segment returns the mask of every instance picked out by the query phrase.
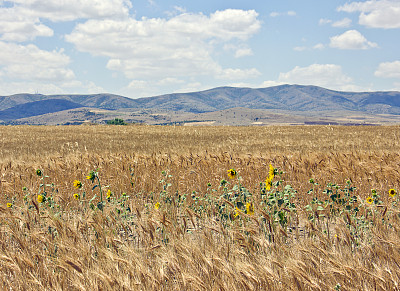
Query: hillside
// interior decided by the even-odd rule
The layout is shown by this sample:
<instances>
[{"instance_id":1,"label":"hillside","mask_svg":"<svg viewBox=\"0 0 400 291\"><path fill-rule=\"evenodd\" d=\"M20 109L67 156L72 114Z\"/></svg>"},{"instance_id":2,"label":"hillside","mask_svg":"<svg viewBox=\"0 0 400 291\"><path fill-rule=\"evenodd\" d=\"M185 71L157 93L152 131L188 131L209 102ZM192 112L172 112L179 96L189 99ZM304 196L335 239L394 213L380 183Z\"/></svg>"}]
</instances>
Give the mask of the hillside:
<instances>
[{"instance_id":1,"label":"hillside","mask_svg":"<svg viewBox=\"0 0 400 291\"><path fill-rule=\"evenodd\" d=\"M4 121L30 117L40 115L57 112L65 110L78 108L83 107L82 105L77 103L66 100L60 99L48 99L44 100L20 104L10 108L0 111L0 120L4 120Z\"/></svg>"},{"instance_id":2,"label":"hillside","mask_svg":"<svg viewBox=\"0 0 400 291\"><path fill-rule=\"evenodd\" d=\"M0 110L4 110L22 104L46 100L52 99L55 100L65 100L79 104L84 107L92 107L104 109L114 109L129 108L136 107L136 103L134 99L131 99L126 97L110 94L77 95L53 95L31 94L14 94L16 95L4 96L0 96Z\"/></svg>"},{"instance_id":3,"label":"hillside","mask_svg":"<svg viewBox=\"0 0 400 291\"><path fill-rule=\"evenodd\" d=\"M87 122L103 122L109 118L120 117L135 122L154 124L162 124L195 122L230 125L267 124L271 123L270 114L279 113L279 118L284 124L311 123L346 123L364 124L372 121L380 123L400 123L400 92L340 92L314 86L283 85L273 87L253 89L249 88L221 87L198 92L170 94L136 99L110 94L78 95L59 95L19 94L0 97L0 121L15 124L65 124ZM70 110L81 107L87 108L82 111ZM238 112L237 116L228 112Z\"/></svg>"},{"instance_id":4,"label":"hillside","mask_svg":"<svg viewBox=\"0 0 400 291\"><path fill-rule=\"evenodd\" d=\"M242 107L254 109L270 109L300 111L350 110L377 113L400 114L400 92L364 92L360 93L335 91L315 86L285 85L258 89L227 87L221 87L199 92L174 94L171 94L148 98L141 98L135 100L140 108L156 108L168 110L192 112L196 113L205 112L209 112L238 107Z\"/></svg>"}]
</instances>

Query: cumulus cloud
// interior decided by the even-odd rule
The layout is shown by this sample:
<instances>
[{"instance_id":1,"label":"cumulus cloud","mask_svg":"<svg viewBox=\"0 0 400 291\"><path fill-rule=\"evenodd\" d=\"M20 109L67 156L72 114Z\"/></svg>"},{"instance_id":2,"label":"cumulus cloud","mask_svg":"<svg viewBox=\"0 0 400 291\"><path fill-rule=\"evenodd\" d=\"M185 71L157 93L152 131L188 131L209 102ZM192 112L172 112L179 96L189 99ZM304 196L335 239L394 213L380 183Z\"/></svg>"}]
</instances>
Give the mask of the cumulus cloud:
<instances>
[{"instance_id":1,"label":"cumulus cloud","mask_svg":"<svg viewBox=\"0 0 400 291\"><path fill-rule=\"evenodd\" d=\"M334 36L330 38L330 46L334 48L343 49L353 50L366 49L377 47L377 44L369 41L359 32L356 30L349 30L340 35Z\"/></svg>"},{"instance_id":2,"label":"cumulus cloud","mask_svg":"<svg viewBox=\"0 0 400 291\"><path fill-rule=\"evenodd\" d=\"M316 49L321 50L325 48L325 45L321 43L319 43L315 45L314 44L313 49Z\"/></svg>"},{"instance_id":3,"label":"cumulus cloud","mask_svg":"<svg viewBox=\"0 0 400 291\"><path fill-rule=\"evenodd\" d=\"M240 48L236 50L235 54L235 58L239 58L247 56L249 56L253 55L253 51L249 48Z\"/></svg>"},{"instance_id":4,"label":"cumulus cloud","mask_svg":"<svg viewBox=\"0 0 400 291\"><path fill-rule=\"evenodd\" d=\"M0 40L0 72L2 72L9 77L19 80L28 80L49 81L57 83L74 80L75 76L72 70L67 67L71 59L61 51L63 50L49 52L40 49L36 46L31 44L26 46L11 43L1 42Z\"/></svg>"},{"instance_id":5,"label":"cumulus cloud","mask_svg":"<svg viewBox=\"0 0 400 291\"><path fill-rule=\"evenodd\" d=\"M15 7L8 8L4 8L0 7L0 40L6 41L21 42L32 40L39 36L45 37L49 37L53 35L53 30L40 22L39 18L35 17L31 15L26 15L19 9Z\"/></svg>"},{"instance_id":6,"label":"cumulus cloud","mask_svg":"<svg viewBox=\"0 0 400 291\"><path fill-rule=\"evenodd\" d=\"M129 16L129 10L132 6L131 1L127 0L70 0L66 1L52 0L13 0L12 3L25 15L30 15L36 17L48 19L52 21L70 21L78 19L93 18L117 18Z\"/></svg>"},{"instance_id":7,"label":"cumulus cloud","mask_svg":"<svg viewBox=\"0 0 400 291\"><path fill-rule=\"evenodd\" d=\"M374 72L375 76L379 77L388 78L400 78L400 61L396 61L392 62L384 62L379 64L378 69Z\"/></svg>"},{"instance_id":8,"label":"cumulus cloud","mask_svg":"<svg viewBox=\"0 0 400 291\"><path fill-rule=\"evenodd\" d=\"M232 41L244 43L250 37L259 31L261 24L257 18L258 14L253 10L248 11L231 9L218 11L208 16L200 13L184 13L168 19L160 18L143 18L139 20L132 18L121 19L91 20L77 25L72 33L66 36L66 40L74 44L78 50L100 56L105 56L109 58L107 69L123 72L128 79L147 78L164 78L168 76L172 78L206 75L222 78L249 76L257 75L253 69L239 71L235 69L223 68L213 59L212 54L215 44L223 44ZM247 50L236 53L236 57L251 53Z\"/></svg>"},{"instance_id":9,"label":"cumulus cloud","mask_svg":"<svg viewBox=\"0 0 400 291\"><path fill-rule=\"evenodd\" d=\"M337 11L354 12L360 12L359 19L359 24L364 25L368 27L389 29L392 28L400 28L400 2L397 0L373 0L375 1L356 2L346 3L345 5L338 7Z\"/></svg>"},{"instance_id":10,"label":"cumulus cloud","mask_svg":"<svg viewBox=\"0 0 400 291\"><path fill-rule=\"evenodd\" d=\"M333 22L332 25L333 27L346 28L351 26L352 20L348 18L343 18L343 19Z\"/></svg>"},{"instance_id":11,"label":"cumulus cloud","mask_svg":"<svg viewBox=\"0 0 400 291\"><path fill-rule=\"evenodd\" d=\"M332 23L332 20L323 18L322 17L319 21L319 25L323 25Z\"/></svg>"},{"instance_id":12,"label":"cumulus cloud","mask_svg":"<svg viewBox=\"0 0 400 291\"><path fill-rule=\"evenodd\" d=\"M53 30L41 22L44 20L49 20L54 22L63 21L72 21L78 19L88 19L119 18L128 17L132 3L128 0L71 0L67 1L49 0L14 0L12 1L6 1L10 4L6 6L0 2L0 40L6 41L19 42L31 41L38 37L49 37L53 36Z\"/></svg>"},{"instance_id":13,"label":"cumulus cloud","mask_svg":"<svg viewBox=\"0 0 400 291\"><path fill-rule=\"evenodd\" d=\"M222 79L231 80L239 80L253 78L260 76L261 74L258 70L254 68L250 69L234 69L228 68L230 69L224 69L220 74L219 72L218 78Z\"/></svg>"},{"instance_id":14,"label":"cumulus cloud","mask_svg":"<svg viewBox=\"0 0 400 291\"><path fill-rule=\"evenodd\" d=\"M341 66L333 64L313 64L306 67L301 67L297 66L290 71L285 73L280 73L278 80L275 84L282 84L284 83L293 84L314 85L329 88L341 90L352 88L352 79L343 73Z\"/></svg>"}]
</instances>

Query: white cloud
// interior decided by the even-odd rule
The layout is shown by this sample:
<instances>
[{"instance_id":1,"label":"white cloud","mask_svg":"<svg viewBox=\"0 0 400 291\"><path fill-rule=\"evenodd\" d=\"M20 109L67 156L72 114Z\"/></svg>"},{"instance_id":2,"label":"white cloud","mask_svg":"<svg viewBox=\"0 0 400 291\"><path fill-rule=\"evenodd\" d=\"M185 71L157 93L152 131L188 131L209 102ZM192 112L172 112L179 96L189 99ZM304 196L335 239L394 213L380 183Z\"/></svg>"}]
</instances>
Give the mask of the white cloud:
<instances>
[{"instance_id":1,"label":"white cloud","mask_svg":"<svg viewBox=\"0 0 400 291\"><path fill-rule=\"evenodd\" d=\"M49 37L53 35L53 30L46 26L41 23L40 22L39 18L32 16L24 14L20 9L14 7L8 8L4 8L0 7L0 40L18 42L22 42L34 39L39 36Z\"/></svg>"},{"instance_id":2,"label":"white cloud","mask_svg":"<svg viewBox=\"0 0 400 291\"><path fill-rule=\"evenodd\" d=\"M249 48L240 48L236 50L235 54L235 58L246 57L244 56L249 56L253 55L253 51Z\"/></svg>"},{"instance_id":3,"label":"white cloud","mask_svg":"<svg viewBox=\"0 0 400 291\"><path fill-rule=\"evenodd\" d=\"M375 1L356 2L346 3L345 5L338 7L338 11L353 12L360 12L359 19L359 24L364 25L368 27L389 29L392 28L400 28L400 2L397 0L373 0Z\"/></svg>"},{"instance_id":4,"label":"white cloud","mask_svg":"<svg viewBox=\"0 0 400 291\"><path fill-rule=\"evenodd\" d=\"M269 80L268 81L264 81L260 86L256 86L256 87L263 88L277 86L286 84L283 82L281 82Z\"/></svg>"},{"instance_id":5,"label":"white cloud","mask_svg":"<svg viewBox=\"0 0 400 291\"><path fill-rule=\"evenodd\" d=\"M348 18L344 18L340 20L333 23L332 24L333 27L346 28L351 26L352 20Z\"/></svg>"},{"instance_id":6,"label":"white cloud","mask_svg":"<svg viewBox=\"0 0 400 291\"><path fill-rule=\"evenodd\" d=\"M254 68L250 69L234 69L228 68L230 69L224 69L218 76L218 78L222 79L233 80L239 80L253 78L260 76L261 74L258 70Z\"/></svg>"},{"instance_id":7,"label":"white cloud","mask_svg":"<svg viewBox=\"0 0 400 291\"><path fill-rule=\"evenodd\" d=\"M52 21L70 21L78 19L93 18L114 18L127 17L129 14L129 10L132 6L131 1L127 0L70 0L66 1L54 0L14 0L9 2L13 2L19 10L25 15L30 15L36 17L48 19Z\"/></svg>"},{"instance_id":8,"label":"white cloud","mask_svg":"<svg viewBox=\"0 0 400 291\"><path fill-rule=\"evenodd\" d=\"M388 78L400 78L400 61L396 61L392 62L384 62L379 64L378 68L375 72L375 76L379 77Z\"/></svg>"},{"instance_id":9,"label":"white cloud","mask_svg":"<svg viewBox=\"0 0 400 291\"><path fill-rule=\"evenodd\" d=\"M332 23L332 20L328 19L321 18L319 21L319 25L323 25Z\"/></svg>"},{"instance_id":10,"label":"white cloud","mask_svg":"<svg viewBox=\"0 0 400 291\"><path fill-rule=\"evenodd\" d=\"M285 16L295 16L298 14L294 11L280 12L273 11L275 12L271 12L270 15L269 13L270 17Z\"/></svg>"},{"instance_id":11,"label":"white cloud","mask_svg":"<svg viewBox=\"0 0 400 291\"><path fill-rule=\"evenodd\" d=\"M14 5L5 7L0 1L0 40L18 42L32 41L37 37L49 37L53 36L53 30L41 22L46 19L53 21L70 21L78 19L82 19L118 18L128 17L132 3L128 0L71 0L67 1L51 0L15 0L8 2Z\"/></svg>"},{"instance_id":12,"label":"white cloud","mask_svg":"<svg viewBox=\"0 0 400 291\"><path fill-rule=\"evenodd\" d=\"M315 45L314 44L313 49L317 49L320 50L325 48L325 45L321 43L319 43Z\"/></svg>"},{"instance_id":13,"label":"white cloud","mask_svg":"<svg viewBox=\"0 0 400 291\"><path fill-rule=\"evenodd\" d=\"M186 82L185 81L180 79L174 78L168 78L170 77L163 79L157 82L157 85L165 86L170 85L182 84Z\"/></svg>"},{"instance_id":14,"label":"white cloud","mask_svg":"<svg viewBox=\"0 0 400 291\"><path fill-rule=\"evenodd\" d=\"M62 50L49 52L40 49L34 45L31 44L26 46L3 42L0 41L0 71L1 71L10 78L13 78L17 80L27 80L50 81L58 83L62 83L64 81L69 81L75 78L73 71L67 68L70 61L69 57L64 54Z\"/></svg>"},{"instance_id":15,"label":"white cloud","mask_svg":"<svg viewBox=\"0 0 400 291\"><path fill-rule=\"evenodd\" d=\"M377 47L377 43L369 42L361 33L356 30L349 30L340 35L334 36L330 38L330 46L334 48L343 49L355 50L360 49L367 49Z\"/></svg>"},{"instance_id":16,"label":"white cloud","mask_svg":"<svg viewBox=\"0 0 400 291\"><path fill-rule=\"evenodd\" d=\"M223 69L212 57L214 46L219 43L228 43L232 41L243 43L260 29L261 23L257 18L258 14L253 10L246 11L242 10L227 9L223 11L218 11L208 16L202 14L184 13L169 19L155 18L138 20L131 18L116 20L91 20L77 25L72 33L66 36L66 40L74 44L78 50L91 53L93 55L109 57L107 68L123 72L127 78L132 79L144 78L157 79L162 79L166 76L173 78L204 75L209 75L222 78L243 75L234 69ZM245 49L235 55L242 56L251 52ZM243 70L253 76L255 69Z\"/></svg>"},{"instance_id":17,"label":"white cloud","mask_svg":"<svg viewBox=\"0 0 400 291\"><path fill-rule=\"evenodd\" d=\"M282 84L284 83L293 84L314 85L329 88L341 90L351 88L352 84L352 79L344 74L342 70L341 66L333 64L313 64L307 67L301 67L297 66L289 72L284 73L280 73L278 80L275 84Z\"/></svg>"}]
</instances>

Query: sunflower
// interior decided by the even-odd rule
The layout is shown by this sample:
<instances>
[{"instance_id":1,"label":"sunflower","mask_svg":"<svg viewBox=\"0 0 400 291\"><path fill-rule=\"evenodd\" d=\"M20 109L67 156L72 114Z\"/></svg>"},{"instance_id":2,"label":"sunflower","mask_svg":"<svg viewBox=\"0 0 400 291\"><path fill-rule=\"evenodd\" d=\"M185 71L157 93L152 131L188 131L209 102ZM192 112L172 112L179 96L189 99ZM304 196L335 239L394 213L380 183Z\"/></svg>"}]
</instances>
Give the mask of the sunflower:
<instances>
[{"instance_id":1,"label":"sunflower","mask_svg":"<svg viewBox=\"0 0 400 291\"><path fill-rule=\"evenodd\" d=\"M265 187L268 192L270 190L272 185L272 180L274 180L270 178L272 177L268 177L265 182L266 186Z\"/></svg>"},{"instance_id":2,"label":"sunflower","mask_svg":"<svg viewBox=\"0 0 400 291\"><path fill-rule=\"evenodd\" d=\"M389 191L389 195L390 197L394 197L397 193L396 193L395 189L390 189Z\"/></svg>"},{"instance_id":3,"label":"sunflower","mask_svg":"<svg viewBox=\"0 0 400 291\"><path fill-rule=\"evenodd\" d=\"M81 181L77 180L74 180L73 185L76 189L78 189L82 188L82 184Z\"/></svg>"},{"instance_id":4,"label":"sunflower","mask_svg":"<svg viewBox=\"0 0 400 291\"><path fill-rule=\"evenodd\" d=\"M80 199L80 195L76 193L74 194L73 195L74 199L79 200Z\"/></svg>"},{"instance_id":5,"label":"sunflower","mask_svg":"<svg viewBox=\"0 0 400 291\"><path fill-rule=\"evenodd\" d=\"M235 169L230 169L226 171L228 172L228 176L231 180L232 179L236 176L237 173Z\"/></svg>"},{"instance_id":6,"label":"sunflower","mask_svg":"<svg viewBox=\"0 0 400 291\"><path fill-rule=\"evenodd\" d=\"M237 206L234 211L235 211L233 215L234 218L238 217L240 214L241 211Z\"/></svg>"},{"instance_id":7,"label":"sunflower","mask_svg":"<svg viewBox=\"0 0 400 291\"><path fill-rule=\"evenodd\" d=\"M269 178L272 180L273 179L275 174L275 170L273 166L270 164L269 167Z\"/></svg>"},{"instance_id":8,"label":"sunflower","mask_svg":"<svg viewBox=\"0 0 400 291\"><path fill-rule=\"evenodd\" d=\"M253 215L254 213L254 207L253 203L247 203L246 206L246 213L250 215Z\"/></svg>"},{"instance_id":9,"label":"sunflower","mask_svg":"<svg viewBox=\"0 0 400 291\"><path fill-rule=\"evenodd\" d=\"M368 204L372 204L374 200L373 199L372 197L367 197L366 201Z\"/></svg>"},{"instance_id":10,"label":"sunflower","mask_svg":"<svg viewBox=\"0 0 400 291\"><path fill-rule=\"evenodd\" d=\"M86 176L86 179L91 180L93 182L96 176L96 173L94 171L90 171L88 176Z\"/></svg>"},{"instance_id":11,"label":"sunflower","mask_svg":"<svg viewBox=\"0 0 400 291\"><path fill-rule=\"evenodd\" d=\"M108 189L107 193L107 197L106 195L107 199L111 199L110 198L112 194L110 189Z\"/></svg>"},{"instance_id":12,"label":"sunflower","mask_svg":"<svg viewBox=\"0 0 400 291\"><path fill-rule=\"evenodd\" d=\"M44 196L42 195L38 195L37 197L37 201L40 203L42 203L44 200Z\"/></svg>"},{"instance_id":13,"label":"sunflower","mask_svg":"<svg viewBox=\"0 0 400 291\"><path fill-rule=\"evenodd\" d=\"M160 206L160 203L158 202L154 205L154 209L158 210Z\"/></svg>"},{"instance_id":14,"label":"sunflower","mask_svg":"<svg viewBox=\"0 0 400 291\"><path fill-rule=\"evenodd\" d=\"M12 203L7 203L7 208L11 208L12 207Z\"/></svg>"}]
</instances>

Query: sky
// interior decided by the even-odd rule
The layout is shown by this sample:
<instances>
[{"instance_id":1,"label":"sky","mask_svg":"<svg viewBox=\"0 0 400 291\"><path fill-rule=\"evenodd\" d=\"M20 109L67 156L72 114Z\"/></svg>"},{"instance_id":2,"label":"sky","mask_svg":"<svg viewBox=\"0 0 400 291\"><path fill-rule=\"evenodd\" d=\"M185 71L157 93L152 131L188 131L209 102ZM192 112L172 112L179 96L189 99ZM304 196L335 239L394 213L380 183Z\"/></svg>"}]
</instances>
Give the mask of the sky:
<instances>
[{"instance_id":1,"label":"sky","mask_svg":"<svg viewBox=\"0 0 400 291\"><path fill-rule=\"evenodd\" d=\"M8 1L0 0L0 96L23 93L58 94L83 94L112 93L132 98L147 97L171 93L199 91L224 86L261 88L285 84L314 85L341 91L400 91L400 0L349 1L339 0L266 0L201 0L20 0Z\"/></svg>"}]
</instances>

